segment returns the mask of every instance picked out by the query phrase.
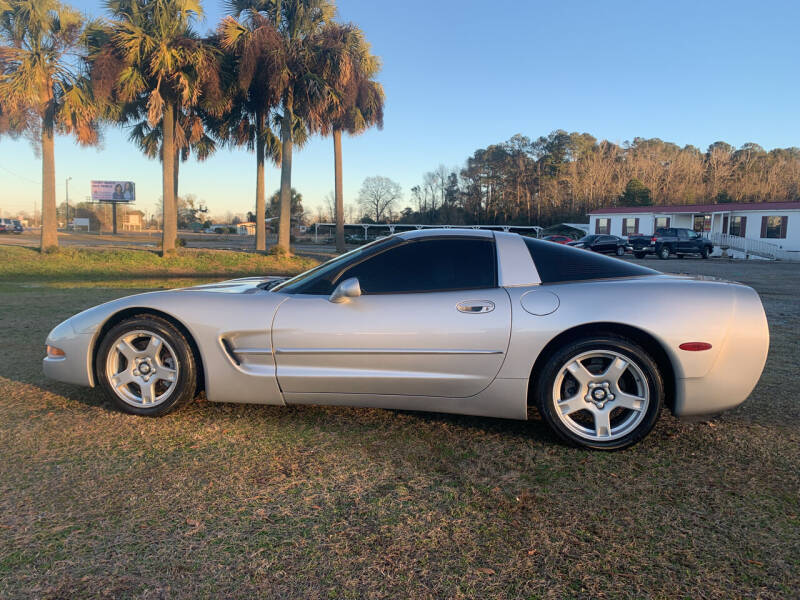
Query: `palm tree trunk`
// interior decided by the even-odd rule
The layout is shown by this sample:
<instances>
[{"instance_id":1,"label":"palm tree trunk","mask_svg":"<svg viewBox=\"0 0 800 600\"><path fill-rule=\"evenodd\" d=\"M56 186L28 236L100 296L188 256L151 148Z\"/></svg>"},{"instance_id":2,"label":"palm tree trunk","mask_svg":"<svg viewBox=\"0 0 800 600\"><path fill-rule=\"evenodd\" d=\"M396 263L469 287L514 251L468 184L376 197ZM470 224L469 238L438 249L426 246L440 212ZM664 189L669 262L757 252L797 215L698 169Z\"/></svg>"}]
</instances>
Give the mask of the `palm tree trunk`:
<instances>
[{"instance_id":1,"label":"palm tree trunk","mask_svg":"<svg viewBox=\"0 0 800 600\"><path fill-rule=\"evenodd\" d=\"M176 232L177 230L177 223L179 215L178 213L179 191L179 181L180 159L180 150L176 149L175 152L173 175L174 184L173 189L174 196L173 197L174 208L176 217Z\"/></svg>"},{"instance_id":2,"label":"palm tree trunk","mask_svg":"<svg viewBox=\"0 0 800 600\"><path fill-rule=\"evenodd\" d=\"M260 110L257 114L257 133L256 148L257 162L256 185L255 235L256 251L266 251L266 240L265 221L266 217L265 200L265 143L264 139L265 121L265 115Z\"/></svg>"},{"instance_id":3,"label":"palm tree trunk","mask_svg":"<svg viewBox=\"0 0 800 600\"><path fill-rule=\"evenodd\" d=\"M292 109L286 108L281 124L282 154L280 200L280 213L279 232L277 246L280 250L290 251L291 215L291 183L292 149Z\"/></svg>"},{"instance_id":4,"label":"palm tree trunk","mask_svg":"<svg viewBox=\"0 0 800 600\"><path fill-rule=\"evenodd\" d=\"M179 180L180 158L180 151L176 150L175 152L174 165L174 187L174 196L177 207L177 200L179 196Z\"/></svg>"},{"instance_id":5,"label":"palm tree trunk","mask_svg":"<svg viewBox=\"0 0 800 600\"><path fill-rule=\"evenodd\" d=\"M47 250L58 246L57 220L56 209L55 185L54 131L52 121L44 120L42 128L41 140L42 148L42 205L41 238L40 246L42 250Z\"/></svg>"},{"instance_id":6,"label":"palm tree trunk","mask_svg":"<svg viewBox=\"0 0 800 600\"><path fill-rule=\"evenodd\" d=\"M173 200L176 223L176 239L177 237L178 202L179 200L179 175L181 155L181 150L175 146L174 151L174 171L173 175L174 183L174 191ZM173 110L174 119L173 124L177 122L177 106Z\"/></svg>"},{"instance_id":7,"label":"palm tree trunk","mask_svg":"<svg viewBox=\"0 0 800 600\"><path fill-rule=\"evenodd\" d=\"M174 251L177 237L177 213L175 201L175 183L174 160L162 160L163 223L162 244L162 254L167 252ZM167 104L164 109L162 124L163 128L162 157L175 157L174 138L174 114L172 104Z\"/></svg>"},{"instance_id":8,"label":"palm tree trunk","mask_svg":"<svg viewBox=\"0 0 800 600\"><path fill-rule=\"evenodd\" d=\"M342 134L341 130L336 129L333 131L334 151L335 173L335 211L336 233L336 248L337 252L345 252L344 222L343 201L342 166L342 153L341 140Z\"/></svg>"}]
</instances>

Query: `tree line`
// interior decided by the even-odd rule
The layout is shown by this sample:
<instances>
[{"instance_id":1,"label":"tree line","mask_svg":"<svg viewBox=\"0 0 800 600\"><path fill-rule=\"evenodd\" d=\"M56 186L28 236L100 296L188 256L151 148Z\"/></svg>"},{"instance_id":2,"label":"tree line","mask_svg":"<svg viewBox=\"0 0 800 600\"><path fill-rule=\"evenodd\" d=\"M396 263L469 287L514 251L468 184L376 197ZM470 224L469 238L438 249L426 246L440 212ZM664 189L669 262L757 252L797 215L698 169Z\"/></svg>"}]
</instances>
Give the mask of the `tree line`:
<instances>
[{"instance_id":1,"label":"tree line","mask_svg":"<svg viewBox=\"0 0 800 600\"><path fill-rule=\"evenodd\" d=\"M376 78L381 61L372 54L364 33L354 24L335 22L335 4L330 0L227 0L228 14L210 35L200 36L194 28L203 15L201 0L106 0L108 16L87 22L79 12L58 0L0 0L0 134L30 137L42 154L42 250L57 246L54 135L72 135L79 144L97 144L102 126L110 124L129 128L131 140L150 158L158 158L162 165L163 252L176 248L180 164L191 156L205 161L220 144L246 148L255 154L255 192L256 250L266 250L265 162L270 161L281 167L279 202L280 215L277 251L289 251L292 207L292 153L315 134L331 136L334 144L334 183L337 218L337 247L344 250L341 133L356 134L383 123L384 91Z\"/></svg>"},{"instance_id":2,"label":"tree line","mask_svg":"<svg viewBox=\"0 0 800 600\"><path fill-rule=\"evenodd\" d=\"M547 225L561 221L583 221L590 210L609 206L725 203L732 202L800 201L800 149L794 147L767 151L757 144L748 143L738 148L719 140L703 151L691 145L682 147L659 139L637 138L619 145L587 134L558 130L536 139L517 134L507 141L476 150L461 169L442 166L423 175L421 183L411 188L411 205L397 212L402 204L395 202L384 205L378 202L377 220L420 223ZM376 221L375 201L369 207L363 202L364 214Z\"/></svg>"}]
</instances>

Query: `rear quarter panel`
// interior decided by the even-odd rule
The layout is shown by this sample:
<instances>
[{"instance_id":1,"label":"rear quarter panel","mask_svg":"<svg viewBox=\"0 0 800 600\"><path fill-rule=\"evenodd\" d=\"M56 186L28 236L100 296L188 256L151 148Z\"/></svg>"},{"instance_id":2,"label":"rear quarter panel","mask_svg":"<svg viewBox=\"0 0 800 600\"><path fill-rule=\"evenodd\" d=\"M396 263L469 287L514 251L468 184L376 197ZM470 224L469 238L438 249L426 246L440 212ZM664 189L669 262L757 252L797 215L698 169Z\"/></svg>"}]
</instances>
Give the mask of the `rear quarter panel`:
<instances>
[{"instance_id":1,"label":"rear quarter panel","mask_svg":"<svg viewBox=\"0 0 800 600\"><path fill-rule=\"evenodd\" d=\"M512 300L512 334L508 355L499 377L529 377L534 360L546 345L560 333L578 326L593 323L617 323L633 326L646 332L659 341L672 361L676 377L702 377L710 370L727 334L734 309L733 285L723 282L705 282L667 276L654 276L638 278L568 283L509 289ZM533 315L522 309L521 300L524 294L554 293L560 301L557 310L547 315ZM704 352L684 352L677 347L686 341L704 341L712 344L712 349Z\"/></svg>"}]
</instances>

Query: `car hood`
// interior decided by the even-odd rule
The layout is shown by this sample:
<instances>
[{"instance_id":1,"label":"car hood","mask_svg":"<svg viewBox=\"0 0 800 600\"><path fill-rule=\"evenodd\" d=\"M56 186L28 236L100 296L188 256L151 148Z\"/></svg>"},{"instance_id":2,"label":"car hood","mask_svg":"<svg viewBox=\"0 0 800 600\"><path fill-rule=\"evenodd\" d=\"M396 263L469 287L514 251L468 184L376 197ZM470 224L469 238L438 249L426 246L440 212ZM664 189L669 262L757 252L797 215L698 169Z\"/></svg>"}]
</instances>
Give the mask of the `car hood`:
<instances>
[{"instance_id":1,"label":"car hood","mask_svg":"<svg viewBox=\"0 0 800 600\"><path fill-rule=\"evenodd\" d=\"M216 292L233 294L244 293L253 293L259 290L267 290L281 282L286 280L286 277L274 276L265 276L263 277L247 277L228 280L184 288L179 288L170 291L187 292Z\"/></svg>"},{"instance_id":2,"label":"car hood","mask_svg":"<svg viewBox=\"0 0 800 600\"><path fill-rule=\"evenodd\" d=\"M247 277L185 288L151 291L120 298L92 307L77 314L64 321L59 327L66 326L72 328L76 333L91 334L98 330L105 320L113 314L121 310L135 307L145 309L151 308L171 315L185 323L184 319L203 312L223 314L231 308L220 294L247 295L261 293L266 297L259 303L263 308L271 303L278 304L285 298L279 294L263 294L266 290L287 278L281 277ZM192 293L193 297L190 301L186 293Z\"/></svg>"}]
</instances>

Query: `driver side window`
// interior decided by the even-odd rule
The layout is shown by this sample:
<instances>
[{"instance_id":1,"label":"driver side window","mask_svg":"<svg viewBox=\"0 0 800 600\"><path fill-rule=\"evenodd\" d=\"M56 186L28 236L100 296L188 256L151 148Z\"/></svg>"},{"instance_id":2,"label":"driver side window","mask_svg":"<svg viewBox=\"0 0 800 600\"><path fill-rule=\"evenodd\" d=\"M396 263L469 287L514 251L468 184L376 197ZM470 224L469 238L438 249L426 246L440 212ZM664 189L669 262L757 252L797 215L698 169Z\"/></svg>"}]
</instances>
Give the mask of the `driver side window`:
<instances>
[{"instance_id":1,"label":"driver side window","mask_svg":"<svg viewBox=\"0 0 800 600\"><path fill-rule=\"evenodd\" d=\"M337 279L337 283L352 277L358 278L362 291L366 294L404 293L493 288L497 286L496 271L496 261L493 240L452 238L411 242L393 247L345 270Z\"/></svg>"}]
</instances>

